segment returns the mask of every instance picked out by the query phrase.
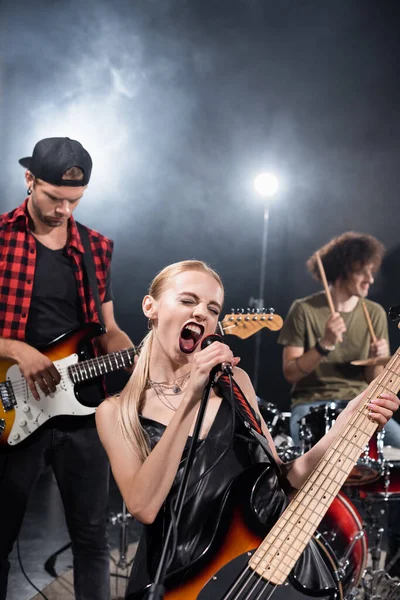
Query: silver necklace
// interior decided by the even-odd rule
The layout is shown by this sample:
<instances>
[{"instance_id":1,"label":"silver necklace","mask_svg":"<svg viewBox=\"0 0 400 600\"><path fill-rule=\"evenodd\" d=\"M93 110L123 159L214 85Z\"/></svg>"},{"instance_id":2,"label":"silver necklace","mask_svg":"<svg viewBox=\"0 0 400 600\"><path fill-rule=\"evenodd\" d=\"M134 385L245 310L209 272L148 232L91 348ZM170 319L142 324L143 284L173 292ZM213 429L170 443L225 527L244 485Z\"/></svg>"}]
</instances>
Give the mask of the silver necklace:
<instances>
[{"instance_id":1,"label":"silver necklace","mask_svg":"<svg viewBox=\"0 0 400 600\"><path fill-rule=\"evenodd\" d=\"M174 395L182 393L183 389L190 377L191 371L175 379L172 383L166 382L158 382L148 379L148 385L154 389L158 388L162 392L164 396L169 395ZM168 394L163 390L171 390L174 394Z\"/></svg>"},{"instance_id":2,"label":"silver necklace","mask_svg":"<svg viewBox=\"0 0 400 600\"><path fill-rule=\"evenodd\" d=\"M160 402L169 409L175 412L176 411L178 407L173 405L169 400L161 388L157 390L157 386L151 385L151 386L154 390Z\"/></svg>"}]
</instances>

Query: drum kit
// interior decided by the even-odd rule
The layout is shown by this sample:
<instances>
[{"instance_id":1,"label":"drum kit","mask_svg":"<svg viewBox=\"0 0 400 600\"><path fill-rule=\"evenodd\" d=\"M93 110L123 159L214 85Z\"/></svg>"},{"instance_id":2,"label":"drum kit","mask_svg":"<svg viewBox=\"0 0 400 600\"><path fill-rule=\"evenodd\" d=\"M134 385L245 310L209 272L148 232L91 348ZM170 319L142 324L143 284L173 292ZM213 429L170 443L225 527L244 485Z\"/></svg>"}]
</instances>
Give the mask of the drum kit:
<instances>
[{"instance_id":1,"label":"drum kit","mask_svg":"<svg viewBox=\"0 0 400 600\"><path fill-rule=\"evenodd\" d=\"M383 566L384 558L383 545L387 528L387 510L389 502L400 501L400 450L384 446L384 432L376 432L347 479L345 484L324 518L315 536L321 549L329 561L335 564L341 591L340 599L345 600L355 599L364 600L400 600L400 581L389 576L388 571L395 562L400 561L400 549L386 569ZM272 403L259 399L260 411L270 430L279 456L285 462L293 460L311 448L332 426L340 411L339 404L332 402L313 408L300 421L300 445L296 446L290 435L290 412L282 412Z\"/></svg>"}]
</instances>

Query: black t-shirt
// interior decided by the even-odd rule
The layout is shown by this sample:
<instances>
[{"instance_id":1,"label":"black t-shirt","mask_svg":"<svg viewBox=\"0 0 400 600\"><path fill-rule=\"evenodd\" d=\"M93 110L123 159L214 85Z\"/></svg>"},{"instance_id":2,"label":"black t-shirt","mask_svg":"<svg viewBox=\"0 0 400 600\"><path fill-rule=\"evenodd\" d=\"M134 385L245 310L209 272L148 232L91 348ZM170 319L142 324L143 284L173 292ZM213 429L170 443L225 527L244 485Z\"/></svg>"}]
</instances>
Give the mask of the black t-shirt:
<instances>
[{"instance_id":1,"label":"black t-shirt","mask_svg":"<svg viewBox=\"0 0 400 600\"><path fill-rule=\"evenodd\" d=\"M65 248L57 250L51 250L36 240L36 263L33 287L25 338L26 342L35 347L46 345L61 335L73 329L77 329L84 323L82 310L74 273L76 266L72 258L68 257ZM88 406L97 406L99 402L104 396L104 391L101 378L95 378L87 381L79 386L79 398L82 403ZM109 272L107 276L105 297L104 302L112 300L111 277ZM69 417L61 417L64 423L70 424ZM78 426L76 417L72 417L74 426Z\"/></svg>"},{"instance_id":2,"label":"black t-shirt","mask_svg":"<svg viewBox=\"0 0 400 600\"><path fill-rule=\"evenodd\" d=\"M66 332L79 327L83 324L83 316L74 273L76 266L72 259L67 254L65 248L57 250L51 250L36 240L36 264L32 295L25 337L27 343L35 347L45 345ZM110 272L107 277L106 293L104 302L112 300Z\"/></svg>"}]
</instances>

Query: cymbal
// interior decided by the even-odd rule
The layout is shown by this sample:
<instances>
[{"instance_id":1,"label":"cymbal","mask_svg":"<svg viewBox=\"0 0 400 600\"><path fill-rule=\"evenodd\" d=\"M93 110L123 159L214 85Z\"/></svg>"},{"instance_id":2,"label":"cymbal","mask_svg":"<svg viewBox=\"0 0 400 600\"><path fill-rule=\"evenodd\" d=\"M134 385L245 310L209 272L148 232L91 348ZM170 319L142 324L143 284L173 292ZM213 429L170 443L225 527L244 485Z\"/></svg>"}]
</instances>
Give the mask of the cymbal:
<instances>
[{"instance_id":1,"label":"cymbal","mask_svg":"<svg viewBox=\"0 0 400 600\"><path fill-rule=\"evenodd\" d=\"M385 366L391 358L391 356L384 356L380 357L376 357L370 358L363 360L359 360L351 361L350 365L351 364L357 366Z\"/></svg>"}]
</instances>

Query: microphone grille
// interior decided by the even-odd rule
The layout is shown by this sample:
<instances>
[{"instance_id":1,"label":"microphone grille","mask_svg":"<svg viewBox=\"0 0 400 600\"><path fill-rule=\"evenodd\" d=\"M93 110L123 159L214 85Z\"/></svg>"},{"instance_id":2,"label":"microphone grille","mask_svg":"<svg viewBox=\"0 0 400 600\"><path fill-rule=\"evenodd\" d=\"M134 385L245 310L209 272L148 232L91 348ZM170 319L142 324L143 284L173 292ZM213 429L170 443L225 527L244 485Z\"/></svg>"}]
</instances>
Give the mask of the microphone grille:
<instances>
[{"instance_id":1,"label":"microphone grille","mask_svg":"<svg viewBox=\"0 0 400 600\"><path fill-rule=\"evenodd\" d=\"M225 343L222 337L218 334L213 333L207 336L202 340L201 345L201 349L205 349L207 347L211 344L217 341L223 343Z\"/></svg>"}]
</instances>

